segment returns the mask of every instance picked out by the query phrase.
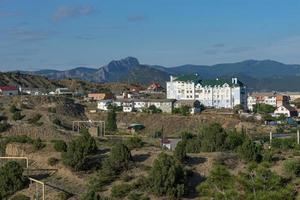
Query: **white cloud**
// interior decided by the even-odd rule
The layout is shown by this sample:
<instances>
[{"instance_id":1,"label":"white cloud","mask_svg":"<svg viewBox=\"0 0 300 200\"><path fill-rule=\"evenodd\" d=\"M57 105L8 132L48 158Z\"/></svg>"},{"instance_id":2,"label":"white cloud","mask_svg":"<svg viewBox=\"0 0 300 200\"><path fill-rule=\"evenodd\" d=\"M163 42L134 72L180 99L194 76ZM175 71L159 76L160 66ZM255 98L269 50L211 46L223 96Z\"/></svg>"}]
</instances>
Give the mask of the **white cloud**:
<instances>
[{"instance_id":1,"label":"white cloud","mask_svg":"<svg viewBox=\"0 0 300 200\"><path fill-rule=\"evenodd\" d=\"M81 6L62 6L58 7L54 14L52 18L53 20L53 21L57 22L65 19L77 17L82 16L86 16L91 14L94 12L94 8L92 6L88 5L83 5Z\"/></svg>"}]
</instances>

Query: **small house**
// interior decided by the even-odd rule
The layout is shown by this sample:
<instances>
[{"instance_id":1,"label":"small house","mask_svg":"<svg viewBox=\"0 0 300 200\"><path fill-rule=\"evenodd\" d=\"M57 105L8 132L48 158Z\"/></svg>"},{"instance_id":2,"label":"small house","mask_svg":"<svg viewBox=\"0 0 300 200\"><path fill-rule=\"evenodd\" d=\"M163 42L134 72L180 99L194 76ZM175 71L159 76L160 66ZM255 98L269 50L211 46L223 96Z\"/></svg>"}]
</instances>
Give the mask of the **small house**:
<instances>
[{"instance_id":1,"label":"small house","mask_svg":"<svg viewBox=\"0 0 300 200\"><path fill-rule=\"evenodd\" d=\"M175 150L175 149L177 145L181 140L182 139L174 139L168 138L164 138L162 139L161 140L161 144L162 148L165 148L169 150L173 150L171 151Z\"/></svg>"},{"instance_id":2,"label":"small house","mask_svg":"<svg viewBox=\"0 0 300 200\"><path fill-rule=\"evenodd\" d=\"M279 115L283 114L284 115L288 117L296 117L298 116L298 112L297 112L296 108L289 105L282 105L278 107L277 107L275 111L274 110L274 114Z\"/></svg>"},{"instance_id":3,"label":"small house","mask_svg":"<svg viewBox=\"0 0 300 200\"><path fill-rule=\"evenodd\" d=\"M0 86L0 91L1 95L6 96L14 96L19 94L19 92L18 87L14 86Z\"/></svg>"},{"instance_id":4,"label":"small house","mask_svg":"<svg viewBox=\"0 0 300 200\"><path fill-rule=\"evenodd\" d=\"M111 105L112 104L112 100L100 100L99 102L98 100L97 107L98 110L107 111L110 104Z\"/></svg>"},{"instance_id":5,"label":"small house","mask_svg":"<svg viewBox=\"0 0 300 200\"><path fill-rule=\"evenodd\" d=\"M93 101L97 101L104 100L112 99L113 97L114 96L110 93L90 93L89 95L88 93L88 98Z\"/></svg>"}]
</instances>

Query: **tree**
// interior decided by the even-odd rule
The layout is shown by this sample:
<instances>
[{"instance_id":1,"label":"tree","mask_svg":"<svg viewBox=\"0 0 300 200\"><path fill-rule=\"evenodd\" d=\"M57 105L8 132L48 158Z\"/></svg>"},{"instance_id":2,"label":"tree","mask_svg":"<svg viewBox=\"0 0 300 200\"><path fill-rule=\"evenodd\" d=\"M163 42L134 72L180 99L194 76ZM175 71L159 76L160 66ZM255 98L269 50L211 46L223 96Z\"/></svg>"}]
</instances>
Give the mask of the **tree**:
<instances>
[{"instance_id":1,"label":"tree","mask_svg":"<svg viewBox=\"0 0 300 200\"><path fill-rule=\"evenodd\" d=\"M87 156L97 151L97 147L96 142L90 135L89 133L85 133L79 137L72 140L68 145L67 151L62 153L62 159L64 164L71 167L77 171L80 170L84 169L86 162L86 160Z\"/></svg>"},{"instance_id":2,"label":"tree","mask_svg":"<svg viewBox=\"0 0 300 200\"><path fill-rule=\"evenodd\" d=\"M125 144L126 144L126 145L130 150L135 149L141 148L144 144L141 138L137 136L132 136L134 137L131 137L127 140Z\"/></svg>"},{"instance_id":3,"label":"tree","mask_svg":"<svg viewBox=\"0 0 300 200\"><path fill-rule=\"evenodd\" d=\"M267 114L272 113L274 112L276 108L274 106L266 104L256 104L255 106L254 104L253 111L254 113Z\"/></svg>"},{"instance_id":4,"label":"tree","mask_svg":"<svg viewBox=\"0 0 300 200\"><path fill-rule=\"evenodd\" d=\"M115 110L111 110L108 112L106 126L107 131L111 131L113 132L117 130L116 118L116 114Z\"/></svg>"},{"instance_id":5,"label":"tree","mask_svg":"<svg viewBox=\"0 0 300 200\"><path fill-rule=\"evenodd\" d=\"M221 126L220 124L214 123L203 127L200 133L201 143L201 150L207 152L211 152L220 151L224 149L224 146L227 135L225 131Z\"/></svg>"},{"instance_id":6,"label":"tree","mask_svg":"<svg viewBox=\"0 0 300 200\"><path fill-rule=\"evenodd\" d=\"M118 174L124 170L130 169L129 168L130 162L132 159L132 157L130 151L127 146L122 143L116 143L118 144L114 145L108 158L108 162L106 162L106 166L104 167L108 167L111 171L112 170L117 174ZM108 165L110 166L107 166Z\"/></svg>"},{"instance_id":7,"label":"tree","mask_svg":"<svg viewBox=\"0 0 300 200\"><path fill-rule=\"evenodd\" d=\"M284 162L283 166L284 168L284 172L289 176L296 176L296 177L300 176L300 161L299 159L295 160L297 159L290 159L285 161Z\"/></svg>"},{"instance_id":8,"label":"tree","mask_svg":"<svg viewBox=\"0 0 300 200\"><path fill-rule=\"evenodd\" d=\"M200 197L205 197L208 199L214 199L218 200L229 199L239 199L239 195L237 189L236 191L237 185L237 184L234 176L230 174L230 173L226 167L222 165L215 165L211 171L209 176L208 177L204 182L197 186L197 190L198 192Z\"/></svg>"},{"instance_id":9,"label":"tree","mask_svg":"<svg viewBox=\"0 0 300 200\"><path fill-rule=\"evenodd\" d=\"M179 141L181 142L178 142L174 152L174 156L178 161L183 162L186 158L187 157L186 150L186 143L183 141Z\"/></svg>"},{"instance_id":10,"label":"tree","mask_svg":"<svg viewBox=\"0 0 300 200\"><path fill-rule=\"evenodd\" d=\"M254 161L259 162L261 159L262 158L261 153L261 147L256 144L251 140L250 139L246 139L242 145L238 148L238 153L242 159L249 162L250 161Z\"/></svg>"},{"instance_id":11,"label":"tree","mask_svg":"<svg viewBox=\"0 0 300 200\"><path fill-rule=\"evenodd\" d=\"M243 187L246 199L262 199L260 200L269 199L295 199L296 190L293 186L289 184L285 181L278 175L270 170L268 165L262 164L259 165L255 164L251 164L245 173L240 173L238 177L239 184Z\"/></svg>"},{"instance_id":12,"label":"tree","mask_svg":"<svg viewBox=\"0 0 300 200\"><path fill-rule=\"evenodd\" d=\"M227 135L225 142L225 149L228 150L234 151L235 150L240 146L242 145L246 138L246 136L242 131L242 133L235 131L230 131Z\"/></svg>"},{"instance_id":13,"label":"tree","mask_svg":"<svg viewBox=\"0 0 300 200\"><path fill-rule=\"evenodd\" d=\"M65 141L61 140L56 140L52 141L54 144L54 146L53 146L56 151L59 152L66 152L67 150L67 145Z\"/></svg>"},{"instance_id":14,"label":"tree","mask_svg":"<svg viewBox=\"0 0 300 200\"><path fill-rule=\"evenodd\" d=\"M161 113L162 111L162 110L158 108L154 105L153 105L149 106L149 108L147 110L147 112L152 113Z\"/></svg>"},{"instance_id":15,"label":"tree","mask_svg":"<svg viewBox=\"0 0 300 200\"><path fill-rule=\"evenodd\" d=\"M15 113L14 111L12 118L14 119L12 120L18 121L16 120L20 120L24 118L24 114L23 116L20 111L16 111Z\"/></svg>"},{"instance_id":16,"label":"tree","mask_svg":"<svg viewBox=\"0 0 300 200\"><path fill-rule=\"evenodd\" d=\"M14 161L11 161L7 163L2 167L0 169L0 199L5 199L10 195L21 189L26 185L27 181L27 180L23 175L23 169L18 163Z\"/></svg>"},{"instance_id":17,"label":"tree","mask_svg":"<svg viewBox=\"0 0 300 200\"><path fill-rule=\"evenodd\" d=\"M168 155L165 153L161 153L155 161L151 170L149 173L149 185L150 191L154 193L156 195L161 196L166 195L170 197L176 197L178 198L184 195L186 188L186 174L182 166L176 162L175 158L172 156Z\"/></svg>"}]
</instances>

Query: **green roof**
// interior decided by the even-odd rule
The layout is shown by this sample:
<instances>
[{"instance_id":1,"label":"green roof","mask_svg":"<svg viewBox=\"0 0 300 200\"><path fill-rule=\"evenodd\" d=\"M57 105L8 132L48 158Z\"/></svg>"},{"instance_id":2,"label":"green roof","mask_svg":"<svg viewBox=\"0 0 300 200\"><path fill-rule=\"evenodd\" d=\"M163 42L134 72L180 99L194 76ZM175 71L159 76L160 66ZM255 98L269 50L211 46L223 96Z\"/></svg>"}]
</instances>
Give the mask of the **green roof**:
<instances>
[{"instance_id":1,"label":"green roof","mask_svg":"<svg viewBox=\"0 0 300 200\"><path fill-rule=\"evenodd\" d=\"M238 80L237 83L238 84L234 84L233 85L232 80L226 79L211 79L209 80L203 80L199 83L203 86L221 86L225 84L226 83L230 86L243 86L243 83Z\"/></svg>"},{"instance_id":2,"label":"green roof","mask_svg":"<svg viewBox=\"0 0 300 200\"><path fill-rule=\"evenodd\" d=\"M197 83L201 81L200 77L198 75L194 74L195 75L184 75L176 78L175 80L178 81L189 82L193 82Z\"/></svg>"},{"instance_id":3,"label":"green roof","mask_svg":"<svg viewBox=\"0 0 300 200\"><path fill-rule=\"evenodd\" d=\"M238 80L237 79L237 84L233 84L232 81L232 79L218 79L220 78L215 79L201 80L199 76L200 75L194 74L192 75L184 75L176 78L175 81L192 82L194 82L196 84L198 83L202 85L203 86L221 86L225 84L226 83L230 86L243 86L243 83Z\"/></svg>"}]
</instances>

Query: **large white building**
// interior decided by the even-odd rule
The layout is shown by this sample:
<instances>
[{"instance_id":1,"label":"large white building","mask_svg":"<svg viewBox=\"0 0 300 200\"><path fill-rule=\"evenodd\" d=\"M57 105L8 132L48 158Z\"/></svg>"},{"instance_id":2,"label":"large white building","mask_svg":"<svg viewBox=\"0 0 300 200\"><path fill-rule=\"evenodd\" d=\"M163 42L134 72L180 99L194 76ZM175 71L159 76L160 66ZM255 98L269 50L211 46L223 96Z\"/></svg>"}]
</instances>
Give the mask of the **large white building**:
<instances>
[{"instance_id":1,"label":"large white building","mask_svg":"<svg viewBox=\"0 0 300 200\"><path fill-rule=\"evenodd\" d=\"M224 108L232 108L237 105L243 105L246 110L247 104L246 88L237 78L233 78L230 80L221 79L209 80L201 80L198 75L192 75L188 76L176 77L171 76L169 81L167 83L167 99L186 100L196 100L200 101L203 105L207 107Z\"/></svg>"}]
</instances>

